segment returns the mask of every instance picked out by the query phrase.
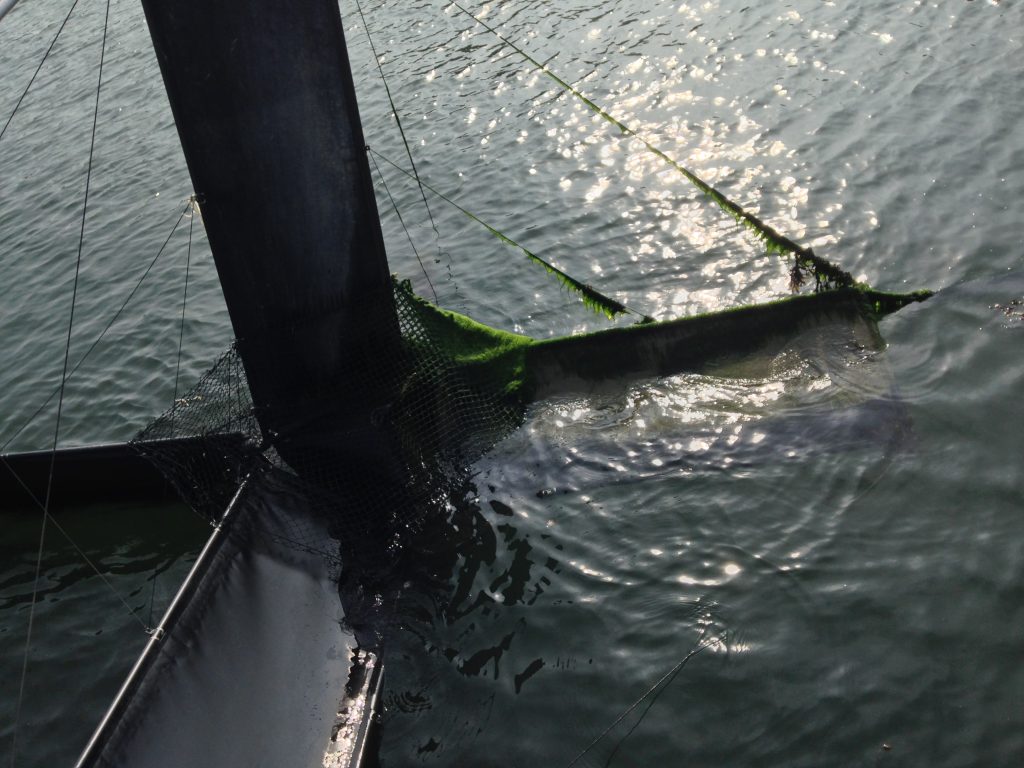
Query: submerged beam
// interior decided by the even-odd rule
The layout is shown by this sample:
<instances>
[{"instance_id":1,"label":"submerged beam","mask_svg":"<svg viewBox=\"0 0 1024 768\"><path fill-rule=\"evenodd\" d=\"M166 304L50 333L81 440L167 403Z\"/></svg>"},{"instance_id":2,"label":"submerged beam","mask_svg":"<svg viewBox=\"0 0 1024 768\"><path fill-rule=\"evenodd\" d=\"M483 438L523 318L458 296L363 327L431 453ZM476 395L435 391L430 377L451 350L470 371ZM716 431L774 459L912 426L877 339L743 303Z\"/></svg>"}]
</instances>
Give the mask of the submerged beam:
<instances>
[{"instance_id":1,"label":"submerged beam","mask_svg":"<svg viewBox=\"0 0 1024 768\"><path fill-rule=\"evenodd\" d=\"M764 304L741 307L668 321L643 323L573 336L539 340L489 327L457 313L439 309L412 294L408 282L397 286L402 301L411 306L433 341L454 364L471 387L499 397L509 409L522 409L530 403L557 394L583 394L619 382L706 370L709 366L777 345L784 345L811 326L832 320L864 325L869 333L877 335L877 320L907 305L925 300L932 294L927 291L905 294L886 293L863 287L847 288L791 297ZM451 418L438 420L437 430L452 431Z\"/></svg>"},{"instance_id":2,"label":"submerged beam","mask_svg":"<svg viewBox=\"0 0 1024 768\"><path fill-rule=\"evenodd\" d=\"M238 491L221 520L79 760L78 768L130 767L137 768L251 768L255 766L331 766L357 768L370 758L366 744L381 684L380 661L359 656L354 635L346 629L333 575L322 557L295 548L287 540L296 525L316 527L315 533L327 540L330 535L309 518L299 499L276 484L271 475L249 478Z\"/></svg>"},{"instance_id":3,"label":"submerged beam","mask_svg":"<svg viewBox=\"0 0 1024 768\"><path fill-rule=\"evenodd\" d=\"M59 507L70 505L80 506L95 503L177 501L177 493L153 464L142 453L147 450L171 451L180 456L201 456L205 462L214 462L226 477L234 471L229 457L238 454L245 440L243 435L231 433L209 436L171 439L142 443L116 443L43 451L0 454L0 511L19 510L37 510L45 496L52 462L55 481L51 491L51 505Z\"/></svg>"},{"instance_id":4,"label":"submerged beam","mask_svg":"<svg viewBox=\"0 0 1024 768\"><path fill-rule=\"evenodd\" d=\"M774 342L782 345L812 325L833 319L851 323L868 322L875 334L874 324L879 318L912 303L925 300L931 293L892 294L859 288L847 288L825 292L796 296L764 304L747 306L669 321L636 325L570 337L564 337L535 342L526 349L524 365L526 373L523 395L527 402L562 393L585 392L609 381L667 376L687 372L698 372L709 365L767 348Z\"/></svg>"}]
</instances>

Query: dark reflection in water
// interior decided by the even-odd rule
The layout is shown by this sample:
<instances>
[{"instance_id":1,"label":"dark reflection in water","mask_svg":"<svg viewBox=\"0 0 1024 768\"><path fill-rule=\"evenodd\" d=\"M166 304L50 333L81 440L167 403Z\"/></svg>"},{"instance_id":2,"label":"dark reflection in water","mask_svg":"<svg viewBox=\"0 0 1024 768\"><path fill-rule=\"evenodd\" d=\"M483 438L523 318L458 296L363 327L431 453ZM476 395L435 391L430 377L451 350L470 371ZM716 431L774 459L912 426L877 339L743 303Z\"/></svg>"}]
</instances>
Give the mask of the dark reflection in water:
<instances>
[{"instance_id":1,"label":"dark reflection in water","mask_svg":"<svg viewBox=\"0 0 1024 768\"><path fill-rule=\"evenodd\" d=\"M500 690L494 685L478 689L469 711L473 714L463 722L446 722L443 732L435 732L411 745L403 739L403 719L411 721L433 710L464 710L465 698L452 707L453 679L486 679L513 687L516 696L548 662L540 656L521 669L511 667L506 658L527 627L527 617L517 609L538 602L559 572L559 558L540 554L516 524L513 508L494 498L484 507L473 479L464 478L446 503L438 504L420 519L414 541L381 557L379 563L353 563L342 576L340 591L347 617L361 644L376 646L381 652L386 666L385 719L383 730L383 765L402 765L404 758L394 758L394 751L411 752L421 760L448 752L467 735L478 735L486 728ZM563 545L551 540L545 549L557 552Z\"/></svg>"},{"instance_id":2,"label":"dark reflection in water","mask_svg":"<svg viewBox=\"0 0 1024 768\"><path fill-rule=\"evenodd\" d=\"M204 532L204 527L177 505L168 505L169 513L161 511L160 516L150 510L139 512L132 508L87 508L57 513L58 519L70 533L89 561L58 531L51 531L49 544L44 551L36 596L37 602L57 602L76 586L97 577L96 568L113 581L130 581L135 585L121 595L145 617L154 584L183 560L183 541ZM0 544L0 560L9 565L0 578L0 614L7 610L24 611L32 601L35 582L35 553L22 547L23 533L37 535L38 518L33 511L2 518L9 533ZM116 520L122 539L114 549L103 538L108 532L109 520ZM135 519L125 523L133 513L137 518L149 513L155 519L149 530ZM167 535L167 518L181 526L179 531ZM88 530L82 524L84 518L96 523Z\"/></svg>"},{"instance_id":3,"label":"dark reflection in water","mask_svg":"<svg viewBox=\"0 0 1024 768\"><path fill-rule=\"evenodd\" d=\"M575 754L590 740L592 755L611 759L638 727L668 683L659 680L619 722L587 721L573 711L579 681L617 677L614 654L575 656L569 643L552 642L542 628L549 618L530 613L559 606L571 620L574 602L558 584L563 571L566 545L556 533L542 533L517 521L524 520L510 504L490 496L499 491L491 484L480 494L477 476L465 480L448 504L436 508L422 520L414 544L391 554L387 567L344 574L340 589L347 616L363 643L374 643L383 655L386 672L380 766L402 766L412 761L445 764L521 764L534 749L551 750L551 734L515 733L540 713L555 731L565 728L569 739L555 751ZM670 618L696 631L679 639L680 659L702 638L727 635L714 603L703 598L682 602ZM550 681L530 697L522 699L545 674L570 680L553 688ZM582 648L595 648L595 633L579 628L588 635ZM496 743L508 752L502 757L493 755ZM563 631L572 634L577 630L569 624ZM728 642L715 640L727 652Z\"/></svg>"},{"instance_id":4,"label":"dark reflection in water","mask_svg":"<svg viewBox=\"0 0 1024 768\"><path fill-rule=\"evenodd\" d=\"M503 606L532 605L544 592L559 569L558 559L548 556L539 563L528 535L522 536L513 523L514 510L499 500L490 500L490 506L501 522L491 522L482 511L477 487L466 478L448 501L426 511L418 521L414 540L398 547L390 546L369 559L364 548L360 554L349 553L349 566L342 575L339 590L346 608L346 617L364 645L385 647L396 629L416 636L426 649L446 657L461 674L474 676L491 669L497 679L501 656L516 635L514 630L505 635L495 646L468 652L453 645L438 646L430 639L431 629L439 623L451 627L467 622L466 635L476 629L475 619L499 614ZM486 587L480 588L480 579L487 579Z\"/></svg>"},{"instance_id":5,"label":"dark reflection in water","mask_svg":"<svg viewBox=\"0 0 1024 768\"><path fill-rule=\"evenodd\" d=\"M125 599L146 598L138 605L133 607L141 611L150 597L149 591L153 583L179 562L181 555L176 543L159 542L154 552L132 553L132 558L119 561L99 560L99 566L104 574L115 576L145 575L145 581L124 595ZM96 571L82 559L81 555L70 549L64 549L46 557L35 600L57 602L65 592L81 582L96 577ZM0 583L0 611L29 606L33 599L33 587L35 583L35 566L26 560L22 567L7 571Z\"/></svg>"},{"instance_id":6,"label":"dark reflection in water","mask_svg":"<svg viewBox=\"0 0 1024 768\"><path fill-rule=\"evenodd\" d=\"M756 485L798 470L854 498L884 475L891 461L914 443L909 411L892 386L884 354L831 327L811 335L808 349L786 349L757 366L745 361L741 377L695 375L631 386L587 401L545 403L521 431L504 442L419 523L418 532L374 567L342 580L346 613L362 637L381 646L387 671L381 764L523 765L539 759L564 765L590 745L584 765L628 764L640 735L663 734L693 676L707 693L731 679L720 663L759 652L757 636L732 615L753 578L771 582L804 613L813 611L791 552L801 549L798 530L824 503L820 493L789 499L792 546L784 553L754 545L728 530L754 522ZM856 476L833 478L831 456L856 454L865 458ZM687 669L685 685L673 681L695 648L707 645L716 661ZM632 506L647 494L666 500L683 493L676 513L662 501L654 511ZM700 490L721 483L732 487L717 512Z\"/></svg>"},{"instance_id":7,"label":"dark reflection in water","mask_svg":"<svg viewBox=\"0 0 1024 768\"><path fill-rule=\"evenodd\" d=\"M20 742L26 745L18 764L71 765L120 687L129 667L149 639L143 629L159 620L192 564L209 530L195 514L178 504L146 506L129 504L56 509L52 515L74 544L50 523L40 568L26 690L23 698ZM35 510L0 513L0 562L5 566L0 577L0 745L9 746L19 695L19 682L25 651L29 612L36 583L36 561L41 513ZM74 702L75 716L69 716L68 702Z\"/></svg>"}]
</instances>

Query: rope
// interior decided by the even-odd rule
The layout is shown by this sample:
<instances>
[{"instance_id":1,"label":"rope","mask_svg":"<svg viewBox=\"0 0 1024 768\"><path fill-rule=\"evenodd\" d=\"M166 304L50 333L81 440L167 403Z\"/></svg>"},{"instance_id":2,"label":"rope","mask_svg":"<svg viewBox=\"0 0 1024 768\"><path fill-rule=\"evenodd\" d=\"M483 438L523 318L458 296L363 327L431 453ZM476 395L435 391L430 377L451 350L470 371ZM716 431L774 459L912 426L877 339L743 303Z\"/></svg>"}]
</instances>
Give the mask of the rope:
<instances>
[{"instance_id":1,"label":"rope","mask_svg":"<svg viewBox=\"0 0 1024 768\"><path fill-rule=\"evenodd\" d=\"M529 259L541 265L549 272L555 275L564 286L579 293L585 305L592 310L603 313L611 319L618 314L629 313L639 317L644 322L650 321L649 317L604 294L574 278L518 243L477 216L425 182L420 181L423 187L485 228L493 235L503 242L522 251ZM390 159L368 146L368 151L381 159L411 179L413 175Z\"/></svg>"},{"instance_id":2,"label":"rope","mask_svg":"<svg viewBox=\"0 0 1024 768\"><path fill-rule=\"evenodd\" d=\"M195 214L197 203L195 196L191 196L188 207L192 210L189 220L189 236L187 250L186 268L179 335L179 342L177 352L172 407L177 401L178 390L185 324L190 268L192 243Z\"/></svg>"},{"instance_id":3,"label":"rope","mask_svg":"<svg viewBox=\"0 0 1024 768\"><path fill-rule=\"evenodd\" d=\"M96 347L123 312L164 251L189 207L186 207L179 215L171 231L158 252L119 309L108 323L104 330L67 376L68 380ZM53 516L49 514L49 523L54 525L97 576L102 580L118 600L148 633L152 622L148 625L138 618L137 613L121 595L105 575L77 544L70 535ZM19 484L39 510L47 514L43 503L11 466L0 452L0 461ZM59 386L0 450L1 451L40 414L59 391Z\"/></svg>"},{"instance_id":4,"label":"rope","mask_svg":"<svg viewBox=\"0 0 1024 768\"><path fill-rule=\"evenodd\" d=\"M78 4L79 0L75 0L46 51L43 57L17 102L13 110L0 133L0 141L2 139L17 112L28 93L47 58L50 54L74 11Z\"/></svg>"},{"instance_id":5,"label":"rope","mask_svg":"<svg viewBox=\"0 0 1024 768\"><path fill-rule=\"evenodd\" d=\"M190 273L191 253L194 224L198 203L196 195L192 195L189 200L188 208L191 210L189 218L189 235L187 249L186 265L178 346L176 360L174 384L171 413L171 427L173 431L173 423L178 392L186 315L188 289ZM159 567L154 572L152 580L147 623L149 632L153 632L153 615L154 611L156 586L159 573Z\"/></svg>"},{"instance_id":6,"label":"rope","mask_svg":"<svg viewBox=\"0 0 1024 768\"><path fill-rule=\"evenodd\" d=\"M29 663L36 605L41 577L43 556L52 490L64 397L67 378L77 296L84 243L90 186L95 153L95 145L109 20L110 0L106 4L97 82L84 196L69 319L49 470L43 509L43 518L36 561L32 595L15 718L12 733L11 764L13 768L17 757L17 739Z\"/></svg>"},{"instance_id":7,"label":"rope","mask_svg":"<svg viewBox=\"0 0 1024 768\"><path fill-rule=\"evenodd\" d=\"M670 165L740 224L754 233L766 246L768 252L787 253L794 254L795 264L791 273L791 288L796 291L803 282L803 269L815 276L816 289L851 286L856 282L850 274L823 258L816 256L811 248L806 248L796 243L750 213L664 152L643 136L617 119L518 46L453 0L454 7L481 25L560 87L581 101L591 110L620 131L622 135L634 138L642 143L646 149Z\"/></svg>"},{"instance_id":8,"label":"rope","mask_svg":"<svg viewBox=\"0 0 1024 768\"><path fill-rule=\"evenodd\" d=\"M86 352L78 361L68 374L69 380L85 362L123 313L163 253L188 210L187 206L182 211L162 245L124 301ZM0 447L0 453L6 450L10 445L45 409L49 404L59 393L61 387L57 386L47 398Z\"/></svg>"},{"instance_id":9,"label":"rope","mask_svg":"<svg viewBox=\"0 0 1024 768\"><path fill-rule=\"evenodd\" d=\"M708 640L702 639L689 653L624 711L596 738L574 758L565 767L572 768L633 711L649 697L658 691L651 703L637 722L616 746L605 765L610 764L611 759L625 740L636 728L646 715L657 698L670 684L690 659L717 641L713 639Z\"/></svg>"},{"instance_id":10,"label":"rope","mask_svg":"<svg viewBox=\"0 0 1024 768\"><path fill-rule=\"evenodd\" d=\"M114 586L103 572L94 563L53 515L47 512L41 500L33 493L31 489L13 469L1 454L0 460L8 469L14 478L20 485L35 506L48 517L49 523L55 527L83 560L104 583L118 600L127 610L129 614L138 622L146 632L150 632L150 626L138 618L136 609L132 608L128 602Z\"/></svg>"},{"instance_id":11,"label":"rope","mask_svg":"<svg viewBox=\"0 0 1024 768\"><path fill-rule=\"evenodd\" d=\"M373 154L370 154L370 158L379 177L406 236L419 264L433 296L435 305L438 305L438 299L435 289L413 240L410 231L406 225L396 202L390 191L385 178L379 167Z\"/></svg>"},{"instance_id":12,"label":"rope","mask_svg":"<svg viewBox=\"0 0 1024 768\"><path fill-rule=\"evenodd\" d=\"M379 73L407 155L414 176L419 186L419 190L435 236L439 256L447 256L447 268L449 279L453 278L451 259L441 248L440 241L440 233L425 194L404 128L383 69L364 15L360 0L356 0L356 5L375 62Z\"/></svg>"}]
</instances>

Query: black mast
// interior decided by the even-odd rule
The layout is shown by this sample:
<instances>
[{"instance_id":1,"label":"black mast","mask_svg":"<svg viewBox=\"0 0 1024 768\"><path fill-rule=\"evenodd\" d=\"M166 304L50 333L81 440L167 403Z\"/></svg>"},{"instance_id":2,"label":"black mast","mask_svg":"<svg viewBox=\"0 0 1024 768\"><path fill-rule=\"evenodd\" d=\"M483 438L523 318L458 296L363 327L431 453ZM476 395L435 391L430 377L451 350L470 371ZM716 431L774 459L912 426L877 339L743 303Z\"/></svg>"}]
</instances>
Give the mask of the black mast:
<instances>
[{"instance_id":1,"label":"black mast","mask_svg":"<svg viewBox=\"0 0 1024 768\"><path fill-rule=\"evenodd\" d=\"M370 411L388 402L393 395L369 366L396 354L398 339L392 290L337 0L304 0L299 4L270 0L142 0L180 138L201 210L263 433L277 445L317 424L323 433L326 407L335 429L366 433Z\"/></svg>"}]
</instances>

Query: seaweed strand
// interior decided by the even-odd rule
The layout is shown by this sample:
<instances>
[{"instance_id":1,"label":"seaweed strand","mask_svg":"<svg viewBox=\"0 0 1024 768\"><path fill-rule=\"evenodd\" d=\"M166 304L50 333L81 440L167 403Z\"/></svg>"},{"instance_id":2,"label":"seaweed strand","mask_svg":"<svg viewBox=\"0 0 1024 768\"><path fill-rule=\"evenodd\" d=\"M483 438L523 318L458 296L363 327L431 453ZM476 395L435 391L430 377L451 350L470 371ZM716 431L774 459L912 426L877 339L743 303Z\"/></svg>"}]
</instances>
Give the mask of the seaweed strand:
<instances>
[{"instance_id":1,"label":"seaweed strand","mask_svg":"<svg viewBox=\"0 0 1024 768\"><path fill-rule=\"evenodd\" d=\"M621 314L629 313L645 319L645 315L629 308L624 304L601 293L591 286L576 279L512 239L419 178L418 182L424 188L461 212L469 218L485 228L500 241L521 251L532 261L545 268L548 273L554 275L567 290L577 293L586 307L596 313L605 315L610 320ZM370 147L366 147L368 151L411 179L415 178L413 174Z\"/></svg>"},{"instance_id":2,"label":"seaweed strand","mask_svg":"<svg viewBox=\"0 0 1024 768\"><path fill-rule=\"evenodd\" d=\"M815 255L812 249L801 246L741 207L637 132L617 119L524 50L503 36L495 29L464 8L457 2L452 1L452 5L481 25L560 87L574 96L596 114L619 130L624 135L638 140L649 151L670 165L740 224L753 233L765 246L768 253L791 254L795 257L792 285L797 286L802 282L802 270L806 270L815 276L816 290L852 286L856 282L849 273L827 260Z\"/></svg>"}]
</instances>

